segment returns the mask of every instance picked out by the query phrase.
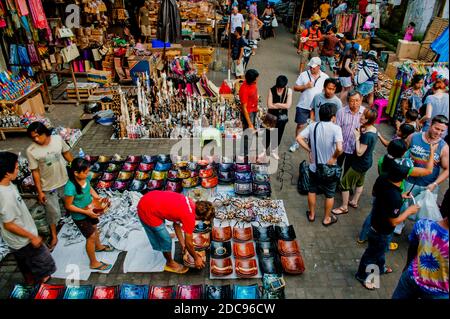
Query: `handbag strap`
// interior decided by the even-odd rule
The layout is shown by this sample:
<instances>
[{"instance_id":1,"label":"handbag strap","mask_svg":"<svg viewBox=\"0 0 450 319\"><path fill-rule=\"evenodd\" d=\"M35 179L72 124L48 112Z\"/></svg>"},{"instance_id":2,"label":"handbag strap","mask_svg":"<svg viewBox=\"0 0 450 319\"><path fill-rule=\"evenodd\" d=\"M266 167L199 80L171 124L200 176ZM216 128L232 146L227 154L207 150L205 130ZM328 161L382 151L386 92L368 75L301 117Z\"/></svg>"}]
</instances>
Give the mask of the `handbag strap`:
<instances>
[{"instance_id":1,"label":"handbag strap","mask_svg":"<svg viewBox=\"0 0 450 319\"><path fill-rule=\"evenodd\" d=\"M314 150L315 160L316 170L317 168L318 162L317 153L316 138L317 134L315 133L317 133L317 129L320 123L321 122L317 123L314 129L314 134L313 132L314 138Z\"/></svg>"}]
</instances>

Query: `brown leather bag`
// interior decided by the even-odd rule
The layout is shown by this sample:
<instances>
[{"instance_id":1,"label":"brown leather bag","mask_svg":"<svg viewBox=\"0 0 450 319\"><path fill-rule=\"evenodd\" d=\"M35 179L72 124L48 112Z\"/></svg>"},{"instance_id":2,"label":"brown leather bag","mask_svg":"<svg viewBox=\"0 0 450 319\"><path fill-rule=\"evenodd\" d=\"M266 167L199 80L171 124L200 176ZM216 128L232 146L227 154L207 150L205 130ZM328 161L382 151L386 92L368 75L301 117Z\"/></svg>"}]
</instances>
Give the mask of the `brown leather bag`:
<instances>
[{"instance_id":1,"label":"brown leather bag","mask_svg":"<svg viewBox=\"0 0 450 319\"><path fill-rule=\"evenodd\" d=\"M212 240L222 242L230 240L232 236L232 231L231 226L227 226L225 227L213 227L212 232Z\"/></svg>"},{"instance_id":2,"label":"brown leather bag","mask_svg":"<svg viewBox=\"0 0 450 319\"><path fill-rule=\"evenodd\" d=\"M183 261L184 265L191 268L195 268L195 261L193 257L190 253L186 250L183 256ZM202 251L197 251L197 252L201 257L204 262L206 262L206 251L204 250Z\"/></svg>"},{"instance_id":3,"label":"brown leather bag","mask_svg":"<svg viewBox=\"0 0 450 319\"><path fill-rule=\"evenodd\" d=\"M235 258L250 258L256 256L254 244L253 242L248 242L242 243L238 242L234 242L233 245L233 250Z\"/></svg>"},{"instance_id":4,"label":"brown leather bag","mask_svg":"<svg viewBox=\"0 0 450 319\"><path fill-rule=\"evenodd\" d=\"M252 227L244 227L246 228L240 227L235 227L237 226L233 227L233 239L236 241L241 242L245 242L253 239L253 234Z\"/></svg>"},{"instance_id":5,"label":"brown leather bag","mask_svg":"<svg viewBox=\"0 0 450 319\"><path fill-rule=\"evenodd\" d=\"M233 269L231 257L226 258L222 259L217 259L211 258L210 263L210 269L212 274L216 276L227 276L232 274L233 273Z\"/></svg>"},{"instance_id":6,"label":"brown leather bag","mask_svg":"<svg viewBox=\"0 0 450 319\"><path fill-rule=\"evenodd\" d=\"M236 263L235 267L236 273L239 277L246 278L255 277L258 273L258 269L256 259L236 259L235 263Z\"/></svg>"},{"instance_id":7,"label":"brown leather bag","mask_svg":"<svg viewBox=\"0 0 450 319\"><path fill-rule=\"evenodd\" d=\"M301 255L297 255L295 256L291 256L287 257L285 256L281 256L281 261L284 272L291 274L302 274L305 270L304 262L302 257Z\"/></svg>"},{"instance_id":8,"label":"brown leather bag","mask_svg":"<svg viewBox=\"0 0 450 319\"><path fill-rule=\"evenodd\" d=\"M290 241L278 240L278 250L281 255L285 256L289 256L300 255L300 251L299 246L297 241L295 240Z\"/></svg>"},{"instance_id":9,"label":"brown leather bag","mask_svg":"<svg viewBox=\"0 0 450 319\"><path fill-rule=\"evenodd\" d=\"M207 233L193 233L193 240L194 248L197 250L203 250L209 248L210 244L210 234L209 232Z\"/></svg>"}]
</instances>

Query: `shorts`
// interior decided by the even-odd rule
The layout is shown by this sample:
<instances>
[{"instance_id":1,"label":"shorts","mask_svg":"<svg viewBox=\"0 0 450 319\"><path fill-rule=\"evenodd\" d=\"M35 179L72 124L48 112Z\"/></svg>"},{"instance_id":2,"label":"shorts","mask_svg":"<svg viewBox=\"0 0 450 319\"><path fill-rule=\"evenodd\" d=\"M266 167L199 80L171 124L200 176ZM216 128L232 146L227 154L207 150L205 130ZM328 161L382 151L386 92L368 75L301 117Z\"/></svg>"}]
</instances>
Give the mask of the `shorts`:
<instances>
[{"instance_id":1,"label":"shorts","mask_svg":"<svg viewBox=\"0 0 450 319\"><path fill-rule=\"evenodd\" d=\"M151 36L151 27L150 25L146 26L145 25L141 25L141 34L144 36Z\"/></svg>"},{"instance_id":2,"label":"shorts","mask_svg":"<svg viewBox=\"0 0 450 319\"><path fill-rule=\"evenodd\" d=\"M233 60L232 63L232 68L231 72L236 75L236 77L244 76L244 70L243 59L241 59L240 62L240 64L237 64L237 60Z\"/></svg>"},{"instance_id":3,"label":"shorts","mask_svg":"<svg viewBox=\"0 0 450 319\"><path fill-rule=\"evenodd\" d=\"M339 77L339 80L342 86L342 87L347 88L351 87L352 86L352 82L351 77Z\"/></svg>"},{"instance_id":4,"label":"shorts","mask_svg":"<svg viewBox=\"0 0 450 319\"><path fill-rule=\"evenodd\" d=\"M96 231L96 227L93 227L99 223L99 219L97 218L93 219L93 218L88 217L82 220L73 220L82 234L86 239L91 237L94 232Z\"/></svg>"},{"instance_id":5,"label":"shorts","mask_svg":"<svg viewBox=\"0 0 450 319\"><path fill-rule=\"evenodd\" d=\"M365 177L366 172L362 173L356 171L351 167L350 167L343 177L341 181L340 187L342 191L350 191L350 190L355 188L356 187L361 187L364 185Z\"/></svg>"},{"instance_id":6,"label":"shorts","mask_svg":"<svg viewBox=\"0 0 450 319\"><path fill-rule=\"evenodd\" d=\"M362 94L361 95L365 97L366 96L370 94L374 91L374 83L370 81L368 81L359 85L355 90Z\"/></svg>"},{"instance_id":7,"label":"shorts","mask_svg":"<svg viewBox=\"0 0 450 319\"><path fill-rule=\"evenodd\" d=\"M318 52L318 48L315 48L313 51L305 50L302 49L300 55L300 63L305 64L307 64L312 57L315 57L319 55Z\"/></svg>"},{"instance_id":8,"label":"shorts","mask_svg":"<svg viewBox=\"0 0 450 319\"><path fill-rule=\"evenodd\" d=\"M324 181L320 180L316 172L309 170L309 176L310 182L309 189L309 193L318 194L324 194L326 198L334 198L336 193L337 181L336 182L332 182Z\"/></svg>"},{"instance_id":9,"label":"shorts","mask_svg":"<svg viewBox=\"0 0 450 319\"><path fill-rule=\"evenodd\" d=\"M154 250L164 252L172 252L172 239L164 223L159 226L155 227L150 226L146 224L141 220L141 224L142 224L151 245Z\"/></svg>"},{"instance_id":10,"label":"shorts","mask_svg":"<svg viewBox=\"0 0 450 319\"><path fill-rule=\"evenodd\" d=\"M46 213L46 217L48 225L54 225L58 224L61 218L61 209L60 202L64 195L64 186L55 190L49 191L44 191L46 198L46 203L44 206Z\"/></svg>"},{"instance_id":11,"label":"shorts","mask_svg":"<svg viewBox=\"0 0 450 319\"><path fill-rule=\"evenodd\" d=\"M31 275L35 281L39 281L46 277L52 275L56 270L56 266L54 261L47 246L44 244L37 248L33 247L31 243L18 250L12 250L14 256L17 262L18 267L24 276Z\"/></svg>"},{"instance_id":12,"label":"shorts","mask_svg":"<svg viewBox=\"0 0 450 319\"><path fill-rule=\"evenodd\" d=\"M297 107L296 109L295 122L298 124L303 125L307 123L308 119L310 119L310 110L305 109Z\"/></svg>"},{"instance_id":13,"label":"shorts","mask_svg":"<svg viewBox=\"0 0 450 319\"><path fill-rule=\"evenodd\" d=\"M336 64L334 56L330 57L326 56L320 56L320 58L322 62L321 67L321 71L324 72L326 71L327 65L328 64L330 68L330 70L334 72L334 68L336 67Z\"/></svg>"}]
</instances>

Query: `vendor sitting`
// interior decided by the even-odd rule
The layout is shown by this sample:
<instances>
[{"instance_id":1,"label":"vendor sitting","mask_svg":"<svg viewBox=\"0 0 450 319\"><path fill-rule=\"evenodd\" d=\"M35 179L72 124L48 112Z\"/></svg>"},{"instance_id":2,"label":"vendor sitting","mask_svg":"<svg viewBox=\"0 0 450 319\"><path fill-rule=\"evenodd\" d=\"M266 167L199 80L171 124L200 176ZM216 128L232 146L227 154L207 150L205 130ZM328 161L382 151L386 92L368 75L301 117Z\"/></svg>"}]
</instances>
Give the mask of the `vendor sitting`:
<instances>
[{"instance_id":1,"label":"vendor sitting","mask_svg":"<svg viewBox=\"0 0 450 319\"><path fill-rule=\"evenodd\" d=\"M215 210L211 202L203 201L199 201L195 203L193 200L181 194L168 191L152 191L143 196L139 202L137 208L139 217L153 249L162 252L166 260L165 271L182 274L187 272L188 268L174 261L172 257L172 240L170 235L165 226L165 219L173 222L175 233L180 243L183 253L186 249L194 258L196 268L200 269L205 267L205 263L200 255L196 253L193 243L193 233L196 220L211 221L214 217ZM183 239L182 228L185 234Z\"/></svg>"}]
</instances>

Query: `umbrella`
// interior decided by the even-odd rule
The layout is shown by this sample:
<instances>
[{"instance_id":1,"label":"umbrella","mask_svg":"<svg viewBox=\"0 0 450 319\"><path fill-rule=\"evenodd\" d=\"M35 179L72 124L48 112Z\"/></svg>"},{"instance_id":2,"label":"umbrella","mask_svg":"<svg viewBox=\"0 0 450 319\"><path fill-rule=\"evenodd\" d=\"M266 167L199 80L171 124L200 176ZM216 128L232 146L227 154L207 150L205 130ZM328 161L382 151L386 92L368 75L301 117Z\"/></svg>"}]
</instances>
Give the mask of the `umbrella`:
<instances>
[{"instance_id":1,"label":"umbrella","mask_svg":"<svg viewBox=\"0 0 450 319\"><path fill-rule=\"evenodd\" d=\"M158 38L164 41L177 42L181 37L181 19L179 11L177 5L176 0L162 0L162 1L159 13L158 28ZM168 39L165 38L168 33Z\"/></svg>"}]
</instances>

